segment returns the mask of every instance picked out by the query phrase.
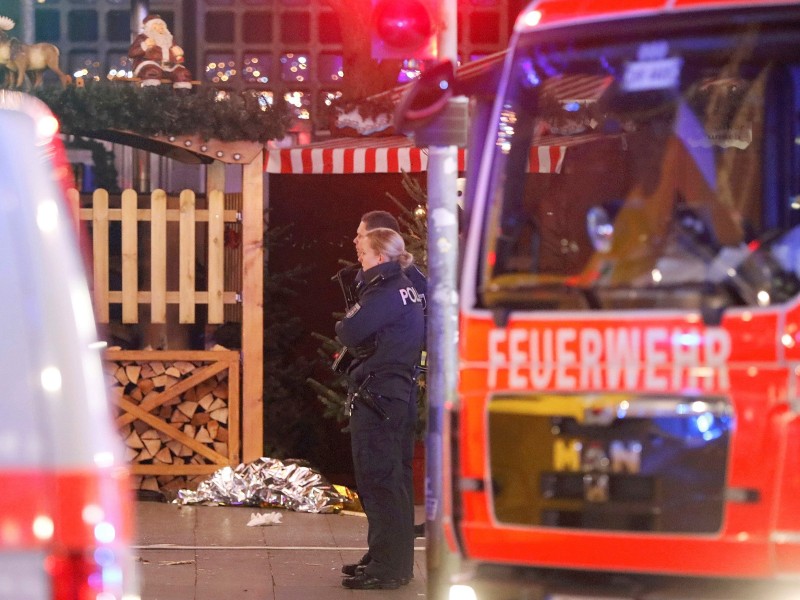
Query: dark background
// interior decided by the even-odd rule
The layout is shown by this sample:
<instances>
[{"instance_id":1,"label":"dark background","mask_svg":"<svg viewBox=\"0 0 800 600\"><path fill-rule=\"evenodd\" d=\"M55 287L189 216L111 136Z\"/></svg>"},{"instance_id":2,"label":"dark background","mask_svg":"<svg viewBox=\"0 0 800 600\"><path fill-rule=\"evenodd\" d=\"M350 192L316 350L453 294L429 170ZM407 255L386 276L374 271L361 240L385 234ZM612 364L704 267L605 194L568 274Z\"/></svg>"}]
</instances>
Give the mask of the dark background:
<instances>
[{"instance_id":1,"label":"dark background","mask_svg":"<svg viewBox=\"0 0 800 600\"><path fill-rule=\"evenodd\" d=\"M316 357L320 342L310 334L314 332L334 338L334 312L344 312L344 301L338 283L330 279L343 266L339 260L356 261L353 240L362 214L372 210L386 210L398 217L402 211L387 193L392 195L411 210L417 205L402 188L402 174L316 175L273 175L269 175L269 229L288 227L285 239L268 251L268 273L281 273L300 267L302 271L300 280L290 285L297 294L291 298L291 314L298 317L302 328L293 352L311 361ZM323 406L310 389L296 402L316 404L312 407L297 405L266 417L265 424L267 447L276 442L270 436L307 436L309 439L283 440L335 482L352 486L352 466L349 435L341 431L343 425L330 418L322 418ZM330 377L327 363L316 368L313 376L322 383ZM291 418L303 421L291 434L285 432ZM425 186L425 173L412 175ZM270 424L270 418L287 421ZM271 307L265 306L265 313L269 313Z\"/></svg>"}]
</instances>

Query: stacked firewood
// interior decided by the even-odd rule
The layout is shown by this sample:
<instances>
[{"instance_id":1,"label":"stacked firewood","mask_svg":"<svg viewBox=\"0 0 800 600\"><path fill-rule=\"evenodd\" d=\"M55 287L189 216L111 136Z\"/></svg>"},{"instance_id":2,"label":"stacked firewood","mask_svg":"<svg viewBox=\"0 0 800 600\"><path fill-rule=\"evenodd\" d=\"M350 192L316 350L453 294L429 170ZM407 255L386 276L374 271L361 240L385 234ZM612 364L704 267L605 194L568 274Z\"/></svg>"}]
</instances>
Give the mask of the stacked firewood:
<instances>
[{"instance_id":1,"label":"stacked firewood","mask_svg":"<svg viewBox=\"0 0 800 600\"><path fill-rule=\"evenodd\" d=\"M229 443L228 371L224 370L179 393L171 393L170 389L206 364L199 361L153 361L145 362L117 360L105 362L105 369L110 381L112 396L120 406L117 422L125 446L126 458L134 468L134 482L137 489L166 492L186 487L192 488L215 470L214 461L198 452L196 448L199 443L223 457L228 457ZM150 415L137 418L124 409L128 402L140 407ZM144 469L148 474L136 474L136 465L153 465ZM186 444L185 440L193 441L195 449Z\"/></svg>"}]
</instances>

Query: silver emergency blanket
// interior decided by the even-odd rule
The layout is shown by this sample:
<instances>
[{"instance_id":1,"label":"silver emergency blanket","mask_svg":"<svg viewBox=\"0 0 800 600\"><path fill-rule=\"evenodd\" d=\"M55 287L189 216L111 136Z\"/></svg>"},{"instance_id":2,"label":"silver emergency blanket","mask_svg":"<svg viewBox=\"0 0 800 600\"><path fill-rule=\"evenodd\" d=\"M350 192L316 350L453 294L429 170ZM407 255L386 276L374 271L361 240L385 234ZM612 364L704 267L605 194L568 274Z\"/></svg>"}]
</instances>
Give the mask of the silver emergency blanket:
<instances>
[{"instance_id":1,"label":"silver emergency blanket","mask_svg":"<svg viewBox=\"0 0 800 600\"><path fill-rule=\"evenodd\" d=\"M234 468L224 467L215 472L210 478L200 483L195 491L184 489L179 491L174 502L180 504L231 505L283 508L300 512L319 513L339 512L349 499L343 495L320 474L302 461L284 461L272 458L263 457L248 464L240 464Z\"/></svg>"}]
</instances>

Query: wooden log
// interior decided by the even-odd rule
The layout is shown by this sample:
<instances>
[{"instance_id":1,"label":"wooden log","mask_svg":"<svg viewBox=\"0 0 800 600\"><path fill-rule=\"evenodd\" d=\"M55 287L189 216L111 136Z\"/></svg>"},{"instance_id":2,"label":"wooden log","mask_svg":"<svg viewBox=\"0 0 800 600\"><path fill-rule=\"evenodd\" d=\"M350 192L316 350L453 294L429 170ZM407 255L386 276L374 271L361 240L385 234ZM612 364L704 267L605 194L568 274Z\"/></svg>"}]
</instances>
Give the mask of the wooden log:
<instances>
[{"instance_id":1,"label":"wooden log","mask_svg":"<svg viewBox=\"0 0 800 600\"><path fill-rule=\"evenodd\" d=\"M202 396L198 402L200 406L203 410L208 411L211 405L216 399L212 393L208 393Z\"/></svg>"},{"instance_id":2,"label":"wooden log","mask_svg":"<svg viewBox=\"0 0 800 600\"><path fill-rule=\"evenodd\" d=\"M207 395L205 394L213 393L213 391L216 386L216 382L213 378L209 378L211 379L206 380L200 385L197 386L197 392L200 397ZM219 373L222 369L216 372Z\"/></svg>"},{"instance_id":3,"label":"wooden log","mask_svg":"<svg viewBox=\"0 0 800 600\"><path fill-rule=\"evenodd\" d=\"M152 389L151 391L146 394L142 400L142 405L151 403L155 403L155 400L159 397L159 393L156 389Z\"/></svg>"},{"instance_id":4,"label":"wooden log","mask_svg":"<svg viewBox=\"0 0 800 600\"><path fill-rule=\"evenodd\" d=\"M215 398L206 410L209 412L211 412L221 408L227 408L227 403L223 400L219 398Z\"/></svg>"},{"instance_id":5,"label":"wooden log","mask_svg":"<svg viewBox=\"0 0 800 600\"><path fill-rule=\"evenodd\" d=\"M211 418L222 423L228 423L228 407L223 408L219 408L215 410L209 412Z\"/></svg>"},{"instance_id":6,"label":"wooden log","mask_svg":"<svg viewBox=\"0 0 800 600\"><path fill-rule=\"evenodd\" d=\"M174 456L179 457L184 457L191 456L193 453L191 449L182 444L176 440L171 440L166 444Z\"/></svg>"},{"instance_id":7,"label":"wooden log","mask_svg":"<svg viewBox=\"0 0 800 600\"><path fill-rule=\"evenodd\" d=\"M146 439L142 440L150 458L154 456L161 450L162 444L159 439Z\"/></svg>"},{"instance_id":8,"label":"wooden log","mask_svg":"<svg viewBox=\"0 0 800 600\"><path fill-rule=\"evenodd\" d=\"M216 374L218 372L230 368L230 364L223 361L211 364L196 371L191 376L184 379L178 384L168 390L161 393L154 391L154 396L147 395L138 407L143 411L148 412L157 405L164 404L188 390ZM130 414L125 414L119 417L116 421L118 427L135 420L136 416L127 411ZM117 403L124 407L125 403L121 401ZM180 398L176 402L180 402Z\"/></svg>"},{"instance_id":9,"label":"wooden log","mask_svg":"<svg viewBox=\"0 0 800 600\"><path fill-rule=\"evenodd\" d=\"M130 433L125 439L125 445L129 448L136 449L140 449L144 447L144 445L138 433L133 429Z\"/></svg>"},{"instance_id":10,"label":"wooden log","mask_svg":"<svg viewBox=\"0 0 800 600\"><path fill-rule=\"evenodd\" d=\"M158 376L164 373L166 369L163 362L159 361L153 361L149 363L153 371L154 375Z\"/></svg>"},{"instance_id":11,"label":"wooden log","mask_svg":"<svg viewBox=\"0 0 800 600\"><path fill-rule=\"evenodd\" d=\"M173 367L177 369L183 375L190 373L196 369L195 365L188 361L177 361L173 363Z\"/></svg>"},{"instance_id":12,"label":"wooden log","mask_svg":"<svg viewBox=\"0 0 800 600\"><path fill-rule=\"evenodd\" d=\"M223 380L218 382L213 392L215 397L227 400L229 394L228 390L227 375Z\"/></svg>"},{"instance_id":13,"label":"wooden log","mask_svg":"<svg viewBox=\"0 0 800 600\"><path fill-rule=\"evenodd\" d=\"M197 402L184 401L177 405L177 410L182 413L190 419L191 419L197 410L198 406Z\"/></svg>"},{"instance_id":14,"label":"wooden log","mask_svg":"<svg viewBox=\"0 0 800 600\"><path fill-rule=\"evenodd\" d=\"M168 406L172 407L176 406L182 402L182 400L181 396L174 396L163 402L164 406Z\"/></svg>"},{"instance_id":15,"label":"wooden log","mask_svg":"<svg viewBox=\"0 0 800 600\"><path fill-rule=\"evenodd\" d=\"M215 421L211 421L210 415L206 412L196 412L191 419L191 423L196 426L201 426Z\"/></svg>"},{"instance_id":16,"label":"wooden log","mask_svg":"<svg viewBox=\"0 0 800 600\"><path fill-rule=\"evenodd\" d=\"M121 367L118 367L114 375L116 380L123 386L127 385L130 381L126 372L125 368Z\"/></svg>"},{"instance_id":17,"label":"wooden log","mask_svg":"<svg viewBox=\"0 0 800 600\"><path fill-rule=\"evenodd\" d=\"M168 447L161 447L163 448L154 455L154 461L159 462L165 464L173 464L173 457L172 453Z\"/></svg>"},{"instance_id":18,"label":"wooden log","mask_svg":"<svg viewBox=\"0 0 800 600\"><path fill-rule=\"evenodd\" d=\"M149 378L141 378L137 384L138 389L144 394L149 394L152 390L153 392L154 384L150 377L152 377L152 372Z\"/></svg>"},{"instance_id":19,"label":"wooden log","mask_svg":"<svg viewBox=\"0 0 800 600\"><path fill-rule=\"evenodd\" d=\"M142 482L139 489L157 492L160 491L158 483L155 476L149 476L143 478Z\"/></svg>"},{"instance_id":20,"label":"wooden log","mask_svg":"<svg viewBox=\"0 0 800 600\"><path fill-rule=\"evenodd\" d=\"M181 412L176 410L171 412L169 416L169 421L174 424L179 424L177 425L188 423L192 420ZM163 407L168 410L169 410L169 407Z\"/></svg>"},{"instance_id":21,"label":"wooden log","mask_svg":"<svg viewBox=\"0 0 800 600\"><path fill-rule=\"evenodd\" d=\"M131 364L125 367L125 372L130 382L137 383L139 379L141 372L141 366L135 364Z\"/></svg>"},{"instance_id":22,"label":"wooden log","mask_svg":"<svg viewBox=\"0 0 800 600\"><path fill-rule=\"evenodd\" d=\"M210 436L208 431L206 427L200 427L197 431L195 436L195 440L199 442L208 444L213 442L213 438Z\"/></svg>"},{"instance_id":23,"label":"wooden log","mask_svg":"<svg viewBox=\"0 0 800 600\"><path fill-rule=\"evenodd\" d=\"M177 492L182 489L188 489L186 477L175 477L161 485L161 492L169 496L177 496Z\"/></svg>"}]
</instances>

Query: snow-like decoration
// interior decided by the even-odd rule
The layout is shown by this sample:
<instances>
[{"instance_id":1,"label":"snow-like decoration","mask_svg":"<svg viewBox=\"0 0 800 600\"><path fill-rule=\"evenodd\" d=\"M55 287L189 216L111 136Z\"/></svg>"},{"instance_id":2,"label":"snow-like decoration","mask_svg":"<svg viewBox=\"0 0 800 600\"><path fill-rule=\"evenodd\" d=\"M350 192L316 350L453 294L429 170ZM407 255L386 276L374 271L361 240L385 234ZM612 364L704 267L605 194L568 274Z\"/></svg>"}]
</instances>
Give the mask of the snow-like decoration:
<instances>
[{"instance_id":1,"label":"snow-like decoration","mask_svg":"<svg viewBox=\"0 0 800 600\"><path fill-rule=\"evenodd\" d=\"M337 129L351 128L361 135L369 135L382 132L392 127L392 115L385 113L381 113L374 117L364 117L357 108L349 112L344 112L340 113L336 116L335 125Z\"/></svg>"}]
</instances>

